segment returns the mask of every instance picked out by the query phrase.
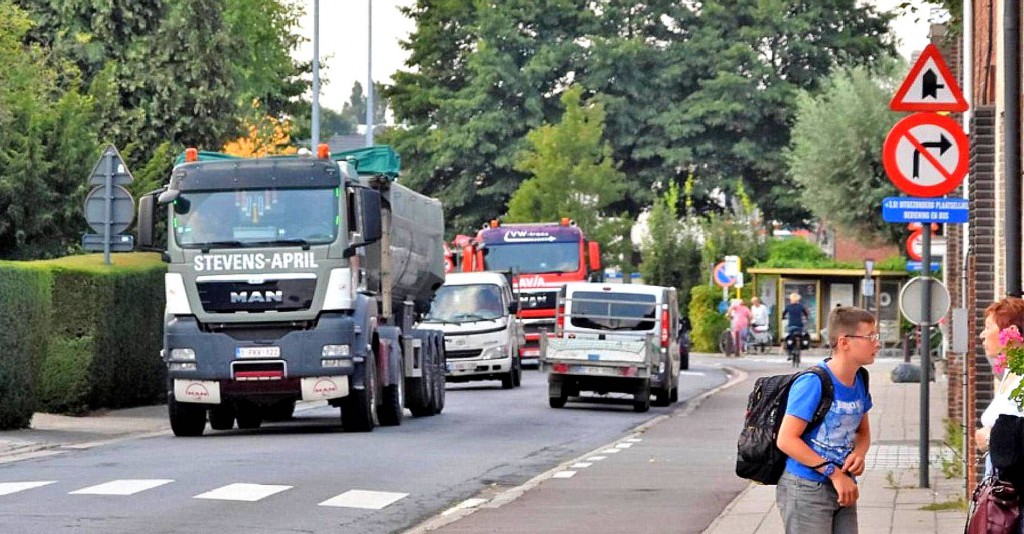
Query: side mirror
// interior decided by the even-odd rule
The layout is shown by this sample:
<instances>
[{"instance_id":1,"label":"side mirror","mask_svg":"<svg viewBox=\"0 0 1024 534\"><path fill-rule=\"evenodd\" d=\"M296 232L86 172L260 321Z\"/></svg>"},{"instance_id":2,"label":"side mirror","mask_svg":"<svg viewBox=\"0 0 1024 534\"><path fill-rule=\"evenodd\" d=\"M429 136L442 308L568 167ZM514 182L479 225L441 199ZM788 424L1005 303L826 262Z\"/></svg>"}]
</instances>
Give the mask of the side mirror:
<instances>
[{"instance_id":1,"label":"side mirror","mask_svg":"<svg viewBox=\"0 0 1024 534\"><path fill-rule=\"evenodd\" d=\"M600 252L599 244L595 241L588 241L588 263L590 271L601 271Z\"/></svg>"},{"instance_id":2,"label":"side mirror","mask_svg":"<svg viewBox=\"0 0 1024 534\"><path fill-rule=\"evenodd\" d=\"M354 197L355 203L349 208L356 210L357 214L355 218L357 225L357 231L362 241L350 243L345 252L345 257L351 257L359 247L373 244L380 240L382 233L381 206L381 198L379 192L368 188L356 188Z\"/></svg>"},{"instance_id":3,"label":"side mirror","mask_svg":"<svg viewBox=\"0 0 1024 534\"><path fill-rule=\"evenodd\" d=\"M155 192L144 195L139 199L138 218L138 243L140 250L154 250L154 233L155 219L154 215L157 197Z\"/></svg>"},{"instance_id":4,"label":"side mirror","mask_svg":"<svg viewBox=\"0 0 1024 534\"><path fill-rule=\"evenodd\" d=\"M512 300L509 304L508 309L508 313L513 315L517 313L519 305L519 304L518 300Z\"/></svg>"}]
</instances>

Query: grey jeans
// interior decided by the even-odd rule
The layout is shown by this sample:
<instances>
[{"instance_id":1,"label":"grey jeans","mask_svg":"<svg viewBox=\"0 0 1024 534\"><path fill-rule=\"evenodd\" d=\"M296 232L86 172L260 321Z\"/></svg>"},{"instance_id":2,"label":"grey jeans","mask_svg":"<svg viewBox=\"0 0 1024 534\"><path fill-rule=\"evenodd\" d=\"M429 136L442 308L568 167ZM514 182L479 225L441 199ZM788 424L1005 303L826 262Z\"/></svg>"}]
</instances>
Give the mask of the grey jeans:
<instances>
[{"instance_id":1,"label":"grey jeans","mask_svg":"<svg viewBox=\"0 0 1024 534\"><path fill-rule=\"evenodd\" d=\"M776 488L776 502L781 514L786 534L856 534L858 530L857 510L855 505L847 507L840 507L837 502L838 496L830 480L815 482L784 472Z\"/></svg>"}]
</instances>

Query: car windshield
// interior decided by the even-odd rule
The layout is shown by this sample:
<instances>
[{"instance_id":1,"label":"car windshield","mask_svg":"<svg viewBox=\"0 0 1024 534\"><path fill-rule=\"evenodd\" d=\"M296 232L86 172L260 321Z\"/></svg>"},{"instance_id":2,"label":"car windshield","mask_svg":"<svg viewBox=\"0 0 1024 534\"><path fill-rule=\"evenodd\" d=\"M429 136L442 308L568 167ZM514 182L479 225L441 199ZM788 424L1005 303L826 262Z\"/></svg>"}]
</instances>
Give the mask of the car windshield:
<instances>
[{"instance_id":1,"label":"car windshield","mask_svg":"<svg viewBox=\"0 0 1024 534\"><path fill-rule=\"evenodd\" d=\"M646 294L591 292L576 292L572 294L570 311L571 323L575 327L600 330L650 331L655 327L657 306L655 296Z\"/></svg>"},{"instance_id":2,"label":"car windshield","mask_svg":"<svg viewBox=\"0 0 1024 534\"><path fill-rule=\"evenodd\" d=\"M532 242L523 243L487 245L485 249L485 262L487 270L496 271L505 271L512 270L520 273L529 274L574 272L580 269L580 242Z\"/></svg>"},{"instance_id":3,"label":"car windshield","mask_svg":"<svg viewBox=\"0 0 1024 534\"><path fill-rule=\"evenodd\" d=\"M426 317L427 320L459 323L466 322L497 319L505 315L506 311L502 305L501 290L499 286L491 284L473 284L469 285L460 285L442 286L436 293L430 311Z\"/></svg>"},{"instance_id":4,"label":"car windshield","mask_svg":"<svg viewBox=\"0 0 1024 534\"><path fill-rule=\"evenodd\" d=\"M217 191L185 191L174 201L172 222L176 243L185 248L237 248L288 244L299 245L323 244L333 242L338 235L339 221L337 188L310 188L306 189L256 189Z\"/></svg>"}]
</instances>

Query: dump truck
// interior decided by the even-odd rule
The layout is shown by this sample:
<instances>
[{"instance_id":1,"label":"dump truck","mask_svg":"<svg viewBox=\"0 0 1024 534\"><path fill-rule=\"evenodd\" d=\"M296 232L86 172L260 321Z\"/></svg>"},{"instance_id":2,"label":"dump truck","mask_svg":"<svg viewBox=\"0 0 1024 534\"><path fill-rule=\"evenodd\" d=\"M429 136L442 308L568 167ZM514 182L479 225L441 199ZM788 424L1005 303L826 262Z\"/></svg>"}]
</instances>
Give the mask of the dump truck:
<instances>
[{"instance_id":1,"label":"dump truck","mask_svg":"<svg viewBox=\"0 0 1024 534\"><path fill-rule=\"evenodd\" d=\"M166 302L162 356L168 372L168 415L175 436L203 435L208 420L211 429L258 428L263 421L290 417L297 401L324 401L340 410L340 422L345 431L366 432L379 425L401 425L407 407L413 416L432 416L444 410L446 358L442 331L414 327L418 316L428 311L435 291L444 281L443 239L444 224L441 203L398 184L400 158L390 147L380 146L333 154L322 144L314 156L240 158L189 149L175 163L167 186L139 198L139 244L143 249L160 250L169 267L165 276ZM158 220L166 222L166 245L157 238Z\"/></svg>"}]
</instances>

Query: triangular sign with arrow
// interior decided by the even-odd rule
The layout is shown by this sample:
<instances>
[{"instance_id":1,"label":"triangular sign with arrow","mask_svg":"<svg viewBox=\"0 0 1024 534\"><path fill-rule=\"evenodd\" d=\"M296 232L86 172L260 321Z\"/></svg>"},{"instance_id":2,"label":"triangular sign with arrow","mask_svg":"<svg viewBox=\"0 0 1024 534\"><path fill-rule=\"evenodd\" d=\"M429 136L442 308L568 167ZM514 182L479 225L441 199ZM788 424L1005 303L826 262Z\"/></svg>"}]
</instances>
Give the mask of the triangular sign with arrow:
<instances>
[{"instance_id":1,"label":"triangular sign with arrow","mask_svg":"<svg viewBox=\"0 0 1024 534\"><path fill-rule=\"evenodd\" d=\"M937 47L933 44L929 44L910 70L908 75L890 103L890 108L895 111L933 111L962 112L968 110L968 104Z\"/></svg>"}]
</instances>

